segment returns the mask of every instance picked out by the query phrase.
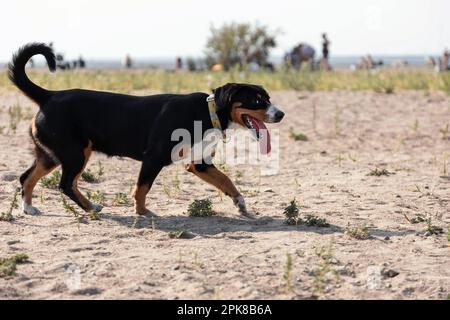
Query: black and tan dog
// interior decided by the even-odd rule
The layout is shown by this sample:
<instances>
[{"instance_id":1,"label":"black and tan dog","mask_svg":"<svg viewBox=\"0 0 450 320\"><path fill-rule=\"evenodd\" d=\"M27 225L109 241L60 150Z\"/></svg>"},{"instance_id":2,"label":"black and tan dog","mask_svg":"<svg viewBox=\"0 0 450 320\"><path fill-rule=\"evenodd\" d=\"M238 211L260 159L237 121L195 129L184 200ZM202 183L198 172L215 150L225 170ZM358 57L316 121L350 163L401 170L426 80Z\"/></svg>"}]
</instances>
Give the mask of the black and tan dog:
<instances>
[{"instance_id":1,"label":"black and tan dog","mask_svg":"<svg viewBox=\"0 0 450 320\"><path fill-rule=\"evenodd\" d=\"M101 152L107 155L128 157L143 162L134 194L136 213L145 214L150 212L145 205L145 199L155 179L163 167L172 163L171 152L177 142L171 140L171 133L178 128L184 128L190 132L194 131L194 121L203 121L203 131L215 127L206 93L178 94L164 94L148 96L137 96L77 89L54 91L44 89L31 82L25 72L25 65L33 55L42 54L46 59L51 72L55 70L55 57L51 48L43 44L33 43L23 47L14 55L9 67L9 76L12 82L31 99L39 105L39 110L32 121L30 133L33 142L36 157L33 164L19 177L22 188L23 209L25 213L36 214L40 211L32 206L32 192L38 181L58 166L62 167L60 186L61 191L86 211L100 211L103 207L92 203L81 194L77 187L77 182L93 151ZM227 84L214 90L214 95L208 100L214 100L216 109L214 113L218 120L216 124L224 130L233 122L250 129L260 138L259 132L266 128L264 122L274 123L282 120L284 113L271 104L267 92L260 86L244 84ZM234 203L242 214L247 213L244 199L227 176L218 170L214 165L203 162L188 164L187 169L205 181L215 186L233 199Z\"/></svg>"}]
</instances>

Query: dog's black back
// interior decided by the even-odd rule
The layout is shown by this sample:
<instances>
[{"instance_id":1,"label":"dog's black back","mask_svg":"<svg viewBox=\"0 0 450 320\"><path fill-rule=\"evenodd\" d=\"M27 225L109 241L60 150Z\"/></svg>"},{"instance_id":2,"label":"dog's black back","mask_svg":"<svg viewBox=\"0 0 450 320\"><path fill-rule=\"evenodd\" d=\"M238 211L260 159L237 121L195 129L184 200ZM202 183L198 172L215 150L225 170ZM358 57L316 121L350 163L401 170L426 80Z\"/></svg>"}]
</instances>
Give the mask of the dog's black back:
<instances>
[{"instance_id":1,"label":"dog's black back","mask_svg":"<svg viewBox=\"0 0 450 320\"><path fill-rule=\"evenodd\" d=\"M168 143L171 139L171 133L178 128L193 130L192 125L196 119L205 123L210 122L208 110L204 106L207 95L203 93L194 93L185 95L165 94L143 97L104 92L77 89L57 92L41 106L36 121L36 125L40 134L39 139L51 149L61 149L54 143L65 143L65 141L79 140L82 145L86 145L90 140L93 150L102 152L111 156L125 156L141 161L146 150L159 155L164 164L170 163L170 151L174 144ZM147 150L150 142L152 150ZM157 137L150 141L152 136ZM168 154L169 158L163 156Z\"/></svg>"}]
</instances>

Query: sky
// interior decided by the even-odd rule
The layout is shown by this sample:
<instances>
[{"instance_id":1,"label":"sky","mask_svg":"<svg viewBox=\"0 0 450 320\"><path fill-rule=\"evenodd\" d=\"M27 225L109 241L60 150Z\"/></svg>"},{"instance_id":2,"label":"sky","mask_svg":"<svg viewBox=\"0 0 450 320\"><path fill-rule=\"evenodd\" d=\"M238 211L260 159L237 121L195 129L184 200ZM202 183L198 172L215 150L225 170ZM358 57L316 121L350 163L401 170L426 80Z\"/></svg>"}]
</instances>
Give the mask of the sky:
<instances>
[{"instance_id":1,"label":"sky","mask_svg":"<svg viewBox=\"0 0 450 320\"><path fill-rule=\"evenodd\" d=\"M218 26L232 21L257 23L268 26L271 31L278 32L278 47L271 51L273 55L280 55L299 42L308 42L320 51L321 33L326 31L331 42L330 54L335 55L418 55L441 54L445 47L450 47L450 0L308 0L270 0L129 0L125 1L105 0L6 0L1 4L0 23L2 34L0 50L0 61L8 61L12 53L25 43L34 41L47 42L53 41L56 49L70 59L81 55L88 59L122 59L127 53L136 58L141 58L202 56L211 25Z\"/></svg>"}]
</instances>

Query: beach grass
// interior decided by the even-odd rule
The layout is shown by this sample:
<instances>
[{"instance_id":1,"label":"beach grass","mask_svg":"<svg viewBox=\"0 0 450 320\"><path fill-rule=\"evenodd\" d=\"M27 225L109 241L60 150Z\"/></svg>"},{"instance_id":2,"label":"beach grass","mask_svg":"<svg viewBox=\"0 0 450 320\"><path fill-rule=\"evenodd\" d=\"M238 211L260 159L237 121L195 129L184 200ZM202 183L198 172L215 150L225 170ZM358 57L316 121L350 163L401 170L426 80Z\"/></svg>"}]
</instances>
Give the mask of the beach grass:
<instances>
[{"instance_id":1,"label":"beach grass","mask_svg":"<svg viewBox=\"0 0 450 320\"><path fill-rule=\"evenodd\" d=\"M385 69L374 72L339 70L331 72L319 72L284 70L273 72L260 71L256 72L243 72L236 69L228 72L178 72L162 70L145 69L133 70L76 70L64 71L58 70L54 75L43 69L26 71L31 79L42 87L57 90L79 88L129 93L138 91L182 93L200 91L209 93L212 89L230 82L252 83L262 85L268 90L329 91L335 90L356 91L373 91L383 93L392 93L398 91L407 90L440 91L450 94L450 72L437 73L427 69ZM1 70L0 75L0 87L8 90L14 88L7 77L6 70Z\"/></svg>"}]
</instances>

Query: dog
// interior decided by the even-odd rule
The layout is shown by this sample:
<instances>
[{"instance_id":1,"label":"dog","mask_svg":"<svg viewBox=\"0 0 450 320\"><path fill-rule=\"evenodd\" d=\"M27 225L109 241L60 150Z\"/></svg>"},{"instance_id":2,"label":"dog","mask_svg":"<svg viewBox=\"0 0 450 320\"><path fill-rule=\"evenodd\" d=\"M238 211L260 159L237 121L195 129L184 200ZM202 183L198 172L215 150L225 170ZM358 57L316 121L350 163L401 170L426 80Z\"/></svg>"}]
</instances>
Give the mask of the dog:
<instances>
[{"instance_id":1,"label":"dog","mask_svg":"<svg viewBox=\"0 0 450 320\"><path fill-rule=\"evenodd\" d=\"M192 133L194 129L194 121L202 121L204 131L218 126L222 131L234 123L251 130L261 142L261 132L265 127L264 122L271 123L280 122L284 116L283 112L271 103L268 93L259 85L229 83L213 90L212 96L205 93L177 94L162 94L147 96L135 96L115 93L76 89L53 91L47 90L33 83L26 75L25 66L31 57L40 54L44 56L51 72L55 72L56 64L55 55L50 47L41 43L30 43L19 49L8 66L8 74L11 81L27 96L39 105L39 110L31 122L30 135L34 145L35 157L34 162L20 177L23 212L29 214L39 214L40 210L32 205L32 197L33 189L39 180L60 165L62 169L61 179L59 185L60 190L86 212L99 212L103 206L91 202L78 190L77 183L93 151L112 156L126 157L142 162L138 178L133 195L135 202L135 212L140 215L152 214L145 204L146 196L162 168L172 163L171 152L177 142L171 140L171 134L175 129L182 128ZM213 185L230 197L243 215L248 214L244 199L229 178L210 163L202 161L187 164L186 169L205 181Z\"/></svg>"}]
</instances>

